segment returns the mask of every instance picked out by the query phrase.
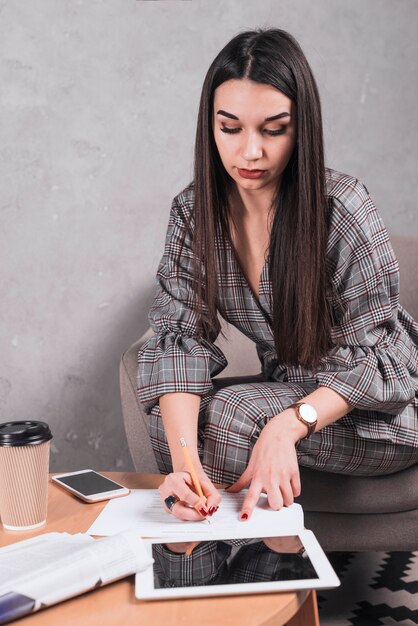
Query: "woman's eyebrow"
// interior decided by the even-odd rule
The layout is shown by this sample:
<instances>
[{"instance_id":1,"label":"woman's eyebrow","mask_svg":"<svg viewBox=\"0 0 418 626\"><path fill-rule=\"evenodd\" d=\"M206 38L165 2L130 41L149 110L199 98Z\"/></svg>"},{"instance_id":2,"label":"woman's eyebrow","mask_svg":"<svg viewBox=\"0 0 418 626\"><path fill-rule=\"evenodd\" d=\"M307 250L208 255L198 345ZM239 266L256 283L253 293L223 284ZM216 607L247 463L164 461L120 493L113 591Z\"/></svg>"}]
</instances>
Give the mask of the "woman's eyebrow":
<instances>
[{"instance_id":1,"label":"woman's eyebrow","mask_svg":"<svg viewBox=\"0 0 418 626\"><path fill-rule=\"evenodd\" d=\"M272 121L285 117L290 117L290 113L286 112L282 112L282 113L272 116L268 117L263 120L266 122ZM222 115L231 119L238 120L239 120L239 118L233 114L227 112L223 110L218 110L217 113L218 114Z\"/></svg>"}]
</instances>

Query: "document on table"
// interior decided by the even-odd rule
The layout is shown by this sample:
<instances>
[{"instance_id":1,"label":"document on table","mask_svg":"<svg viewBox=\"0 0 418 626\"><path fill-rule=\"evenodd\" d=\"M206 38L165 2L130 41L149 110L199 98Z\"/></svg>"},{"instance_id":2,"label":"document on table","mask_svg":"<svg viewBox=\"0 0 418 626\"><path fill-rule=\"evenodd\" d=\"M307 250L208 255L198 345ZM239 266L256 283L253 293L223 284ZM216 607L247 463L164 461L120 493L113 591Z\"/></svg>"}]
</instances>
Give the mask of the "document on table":
<instances>
[{"instance_id":1,"label":"document on table","mask_svg":"<svg viewBox=\"0 0 418 626\"><path fill-rule=\"evenodd\" d=\"M152 564L153 558L146 549L145 543L137 533L129 531L96 541L91 537L84 534L70 535L66 533L47 533L0 548L0 624L33 612L113 581L146 569Z\"/></svg>"},{"instance_id":2,"label":"document on table","mask_svg":"<svg viewBox=\"0 0 418 626\"><path fill-rule=\"evenodd\" d=\"M303 510L299 504L294 504L288 507L284 507L279 511L274 511L269 507L266 494L262 494L256 507L250 519L244 522L238 517L247 491L234 494L221 491L222 499L219 509L214 515L206 520L197 522L186 522L179 520L172 515L166 512L161 502L158 490L149 489L131 490L129 495L123 498L114 499L109 502L86 533L91 535L108 536L130 529L134 530L144 537L185 537L192 532L208 538L218 535L220 531L253 533L253 536L266 536L269 532L276 535L294 534L299 531L303 530Z\"/></svg>"}]
</instances>

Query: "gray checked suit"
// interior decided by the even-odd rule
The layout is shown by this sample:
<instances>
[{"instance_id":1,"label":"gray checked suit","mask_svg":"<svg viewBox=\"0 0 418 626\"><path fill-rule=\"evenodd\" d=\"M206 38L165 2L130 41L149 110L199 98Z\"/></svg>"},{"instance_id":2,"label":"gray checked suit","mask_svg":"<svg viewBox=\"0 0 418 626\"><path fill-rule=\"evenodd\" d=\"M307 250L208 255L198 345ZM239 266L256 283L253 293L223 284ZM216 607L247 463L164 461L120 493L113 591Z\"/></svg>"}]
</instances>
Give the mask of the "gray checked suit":
<instances>
[{"instance_id":1,"label":"gray checked suit","mask_svg":"<svg viewBox=\"0 0 418 626\"><path fill-rule=\"evenodd\" d=\"M314 371L299 366L287 367L278 362L272 335L268 262L264 265L260 279L259 298L255 297L242 272L230 242L225 240L227 264L218 259L219 284L226 319L256 343L262 374L256 382L217 389L212 379L227 366L225 357L215 342L197 336L191 284L192 252L191 234L187 234L181 254L180 242L187 224L193 225L194 186L192 182L173 199L163 256L157 271L157 292L148 318L155 333L138 353L138 396L149 416L151 440L160 470L164 473L171 471L171 461L162 425L158 401L161 395L168 392L189 392L201 396L199 420L199 449L204 467L213 481L232 483L239 477L247 465L252 448L261 430L268 420L319 386L326 386L340 393L354 408L350 413L296 444L299 463L321 470L356 474L373 475L394 472L418 462L418 325L399 303L399 279L398 264L381 218L365 186L355 178L328 168L326 172L327 192L332 214L327 253L327 257L337 298L330 296L336 322L332 330L332 348L320 368ZM176 273L177 262L180 267L179 277Z\"/></svg>"}]
</instances>

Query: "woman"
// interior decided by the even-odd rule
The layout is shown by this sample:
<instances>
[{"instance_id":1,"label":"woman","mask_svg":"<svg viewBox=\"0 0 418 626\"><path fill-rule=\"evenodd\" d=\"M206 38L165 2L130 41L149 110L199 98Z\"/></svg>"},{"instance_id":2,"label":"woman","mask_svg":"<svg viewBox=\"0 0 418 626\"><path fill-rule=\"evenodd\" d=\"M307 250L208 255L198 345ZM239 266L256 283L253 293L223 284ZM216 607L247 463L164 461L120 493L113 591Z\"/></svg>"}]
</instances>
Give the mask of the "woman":
<instances>
[{"instance_id":1,"label":"woman","mask_svg":"<svg viewBox=\"0 0 418 626\"><path fill-rule=\"evenodd\" d=\"M266 492L273 510L292 503L300 493L299 464L331 472L371 475L392 473L418 462L418 325L399 304L398 265L383 224L365 186L355 178L324 166L321 108L316 83L304 55L296 41L282 29L259 30L241 33L231 40L214 60L204 81L198 118L193 181L173 200L163 258L158 269L159 288L149 315L155 334L139 351L138 394L150 418L151 440L161 473L168 474L160 489L162 502L181 520L198 520L215 513L222 499L212 482L228 483L233 492L249 487L241 512L241 520L249 519L261 492ZM220 388L211 381L228 363L214 342L220 330L218 312L256 343L263 376L249 383ZM182 436L186 439L207 501L201 499L192 488L179 440Z\"/></svg>"}]
</instances>

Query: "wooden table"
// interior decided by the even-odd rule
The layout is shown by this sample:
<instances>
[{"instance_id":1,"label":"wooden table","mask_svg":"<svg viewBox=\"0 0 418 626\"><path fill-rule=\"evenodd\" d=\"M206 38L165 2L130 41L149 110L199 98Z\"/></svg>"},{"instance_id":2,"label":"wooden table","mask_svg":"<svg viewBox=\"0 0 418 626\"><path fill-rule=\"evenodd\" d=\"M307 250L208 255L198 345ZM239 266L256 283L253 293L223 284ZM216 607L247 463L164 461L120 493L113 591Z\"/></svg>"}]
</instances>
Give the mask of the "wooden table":
<instances>
[{"instance_id":1,"label":"wooden table","mask_svg":"<svg viewBox=\"0 0 418 626\"><path fill-rule=\"evenodd\" d=\"M78 623L84 626L136 626L140 625L165 626L274 626L320 626L315 591L284 592L269 594L193 599L154 601L137 601L134 594L134 576L124 579L56 605L11 623L30 626L73 626ZM36 532L7 532L0 526L0 546L51 531L75 533L87 531L106 503L86 504L51 482L49 486L48 518L46 526ZM162 479L159 475L127 473L106 473L109 477L130 488L156 488Z\"/></svg>"}]
</instances>

